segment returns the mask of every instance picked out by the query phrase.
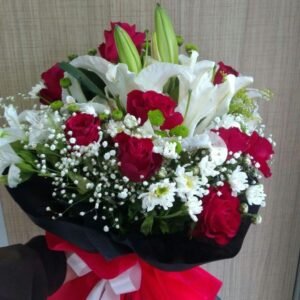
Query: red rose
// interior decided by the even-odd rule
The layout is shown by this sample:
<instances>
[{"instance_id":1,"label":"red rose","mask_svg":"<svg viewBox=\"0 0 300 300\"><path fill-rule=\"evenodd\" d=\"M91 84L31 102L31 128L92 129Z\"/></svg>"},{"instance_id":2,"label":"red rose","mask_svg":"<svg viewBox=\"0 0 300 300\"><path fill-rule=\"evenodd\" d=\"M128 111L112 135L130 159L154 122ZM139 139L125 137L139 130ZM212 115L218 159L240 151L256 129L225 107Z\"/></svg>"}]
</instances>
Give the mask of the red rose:
<instances>
[{"instance_id":1,"label":"red rose","mask_svg":"<svg viewBox=\"0 0 300 300\"><path fill-rule=\"evenodd\" d=\"M183 116L179 112L175 112L176 104L171 98L165 95L152 91L143 92L138 90L133 90L128 94L127 99L127 112L141 119L142 125L148 118L148 111L153 110L159 109L163 114L165 119L164 124L160 128L163 130L167 129L171 129L183 123Z\"/></svg>"},{"instance_id":2,"label":"red rose","mask_svg":"<svg viewBox=\"0 0 300 300\"><path fill-rule=\"evenodd\" d=\"M228 151L233 153L241 151L243 153L248 154L253 157L252 161L253 165L260 163L258 169L262 172L265 177L271 177L271 172L267 162L271 157L274 152L271 144L266 138L262 137L255 131L250 136L244 133L237 128L233 127L228 129L221 128L217 131L226 144ZM229 155L230 158L232 155Z\"/></svg>"},{"instance_id":3,"label":"red rose","mask_svg":"<svg viewBox=\"0 0 300 300\"><path fill-rule=\"evenodd\" d=\"M236 236L240 226L241 222L241 214L239 210L240 202L238 198L231 195L231 190L228 184L226 184L222 187L216 188L211 190L209 194L203 198L203 210L199 216L198 222L195 228L192 233L193 237L199 237L204 236L208 238L213 239L220 245L225 245L229 243L232 238ZM218 196L218 192L221 192L220 196Z\"/></svg>"},{"instance_id":4,"label":"red rose","mask_svg":"<svg viewBox=\"0 0 300 300\"><path fill-rule=\"evenodd\" d=\"M83 113L78 113L74 116L71 116L66 122L65 134L67 139L74 138L76 139L75 145L85 146L91 144L99 139L99 130L100 122L99 118L92 116L94 115ZM72 135L68 135L70 131L72 131Z\"/></svg>"},{"instance_id":5,"label":"red rose","mask_svg":"<svg viewBox=\"0 0 300 300\"><path fill-rule=\"evenodd\" d=\"M146 37L145 33L141 32L136 32L136 30L135 25L130 25L127 23L115 22L111 22L111 30L105 30L104 33L105 43L100 44L98 48L98 49L102 57L109 61L113 63L118 63L119 58L116 46L114 39L114 26L117 25L121 27L128 33L139 52L141 51L143 44L145 41Z\"/></svg>"},{"instance_id":6,"label":"red rose","mask_svg":"<svg viewBox=\"0 0 300 300\"><path fill-rule=\"evenodd\" d=\"M226 65L222 62L219 62L218 64L218 68L214 78L213 83L214 85L223 83L224 81L225 76L231 74L238 76L239 74L237 71L230 66Z\"/></svg>"},{"instance_id":7,"label":"red rose","mask_svg":"<svg viewBox=\"0 0 300 300\"><path fill-rule=\"evenodd\" d=\"M58 64L55 64L55 65L43 73L42 73L41 77L43 80L46 87L40 91L40 102L43 104L48 104L54 101L59 100L61 99L62 89L60 85L60 81L64 76L64 72L63 70L59 68Z\"/></svg>"},{"instance_id":8,"label":"red rose","mask_svg":"<svg viewBox=\"0 0 300 300\"><path fill-rule=\"evenodd\" d=\"M250 137L248 144L247 153L253 157L253 162L255 165L256 161L260 165L258 168L263 174L266 177L270 177L271 175L270 167L268 166L267 162L271 157L271 156L274 152L272 146L272 145L266 138L259 136L257 132L254 131Z\"/></svg>"},{"instance_id":9,"label":"red rose","mask_svg":"<svg viewBox=\"0 0 300 300\"><path fill-rule=\"evenodd\" d=\"M152 152L153 148L153 144L151 139L144 138L140 138L132 137L124 133L120 133L115 137L114 141L119 144L118 159L121 164L120 166L120 170L123 175L128 177L131 181L138 182L145 180L151 177L160 167L162 163L162 159L161 155Z\"/></svg>"}]
</instances>

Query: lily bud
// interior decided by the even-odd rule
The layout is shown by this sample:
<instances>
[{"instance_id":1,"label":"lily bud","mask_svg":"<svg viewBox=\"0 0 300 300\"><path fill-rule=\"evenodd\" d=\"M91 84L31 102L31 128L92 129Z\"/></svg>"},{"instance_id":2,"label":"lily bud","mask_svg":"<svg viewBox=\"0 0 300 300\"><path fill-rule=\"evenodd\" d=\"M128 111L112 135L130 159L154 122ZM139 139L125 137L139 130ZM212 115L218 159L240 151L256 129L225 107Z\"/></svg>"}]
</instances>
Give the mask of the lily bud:
<instances>
[{"instance_id":1,"label":"lily bud","mask_svg":"<svg viewBox=\"0 0 300 300\"><path fill-rule=\"evenodd\" d=\"M93 48L94 49L89 49L88 51L88 55L93 56L95 56L97 53L97 49Z\"/></svg>"},{"instance_id":2,"label":"lily bud","mask_svg":"<svg viewBox=\"0 0 300 300\"><path fill-rule=\"evenodd\" d=\"M189 135L189 131L188 128L184 125L179 125L175 127L170 130L170 134L173 136L180 136L184 138L188 136Z\"/></svg>"},{"instance_id":3,"label":"lily bud","mask_svg":"<svg viewBox=\"0 0 300 300\"><path fill-rule=\"evenodd\" d=\"M60 79L60 86L65 89L69 88L72 84L71 80L67 77Z\"/></svg>"},{"instance_id":4,"label":"lily bud","mask_svg":"<svg viewBox=\"0 0 300 300\"><path fill-rule=\"evenodd\" d=\"M151 43L151 54L153 58L159 61L161 61L161 59L158 48L157 41L157 36L155 32L153 32Z\"/></svg>"},{"instance_id":5,"label":"lily bud","mask_svg":"<svg viewBox=\"0 0 300 300\"><path fill-rule=\"evenodd\" d=\"M118 121L122 120L123 116L123 112L121 110L117 109L113 111L112 112L112 118L117 121Z\"/></svg>"},{"instance_id":6,"label":"lily bud","mask_svg":"<svg viewBox=\"0 0 300 300\"><path fill-rule=\"evenodd\" d=\"M190 43L185 45L185 50L187 53L187 54L191 55L192 51L199 51L198 47L195 45Z\"/></svg>"},{"instance_id":7,"label":"lily bud","mask_svg":"<svg viewBox=\"0 0 300 300\"><path fill-rule=\"evenodd\" d=\"M71 61L74 59L78 57L78 55L73 53L72 53L68 55L68 60Z\"/></svg>"},{"instance_id":8,"label":"lily bud","mask_svg":"<svg viewBox=\"0 0 300 300\"><path fill-rule=\"evenodd\" d=\"M120 61L121 62L127 64L129 70L135 73L138 73L142 68L142 66L140 56L137 49L135 45L128 34L124 29L117 25L114 28L114 38L116 45Z\"/></svg>"},{"instance_id":9,"label":"lily bud","mask_svg":"<svg viewBox=\"0 0 300 300\"><path fill-rule=\"evenodd\" d=\"M158 3L155 10L155 29L157 41L157 46L162 62L178 63L178 49L177 38L171 21L165 10Z\"/></svg>"},{"instance_id":10,"label":"lily bud","mask_svg":"<svg viewBox=\"0 0 300 300\"><path fill-rule=\"evenodd\" d=\"M177 41L177 44L179 47L183 45L184 41L184 39L181 35L177 35L176 37Z\"/></svg>"},{"instance_id":11,"label":"lily bud","mask_svg":"<svg viewBox=\"0 0 300 300\"><path fill-rule=\"evenodd\" d=\"M54 111L57 110L58 110L64 106L64 104L61 100L57 100L53 102L50 104L50 106Z\"/></svg>"}]
</instances>

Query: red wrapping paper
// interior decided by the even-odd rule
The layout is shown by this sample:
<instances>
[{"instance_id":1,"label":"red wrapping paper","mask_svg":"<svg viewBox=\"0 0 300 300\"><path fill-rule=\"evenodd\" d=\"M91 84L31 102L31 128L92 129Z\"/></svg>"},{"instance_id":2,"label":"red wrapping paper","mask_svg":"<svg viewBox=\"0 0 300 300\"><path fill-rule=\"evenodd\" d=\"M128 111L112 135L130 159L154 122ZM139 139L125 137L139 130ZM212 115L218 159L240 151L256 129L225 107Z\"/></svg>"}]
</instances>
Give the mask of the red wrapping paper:
<instances>
[{"instance_id":1,"label":"red wrapping paper","mask_svg":"<svg viewBox=\"0 0 300 300\"><path fill-rule=\"evenodd\" d=\"M135 254L129 254L117 257L111 260L106 260L98 253L89 253L69 243L50 233L46 235L48 246L51 250L70 252L76 253L88 266L92 272L68 282L64 285L54 294L47 298L50 300L85 300L95 285L102 279L112 279L134 265L138 262L140 264L142 272L141 279L141 285L139 291L121 295L119 300L201 300L215 300L218 292L222 285L221 281L198 266L189 270L177 272L162 271L154 267L142 260Z\"/></svg>"}]
</instances>

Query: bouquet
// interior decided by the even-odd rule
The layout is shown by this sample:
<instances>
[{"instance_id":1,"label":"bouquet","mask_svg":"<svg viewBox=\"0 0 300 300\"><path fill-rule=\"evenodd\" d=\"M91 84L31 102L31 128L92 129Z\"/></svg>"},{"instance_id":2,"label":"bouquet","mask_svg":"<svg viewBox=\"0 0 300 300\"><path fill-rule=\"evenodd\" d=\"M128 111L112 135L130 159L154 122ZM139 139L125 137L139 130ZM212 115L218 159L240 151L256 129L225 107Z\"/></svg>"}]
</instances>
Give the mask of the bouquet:
<instances>
[{"instance_id":1,"label":"bouquet","mask_svg":"<svg viewBox=\"0 0 300 300\"><path fill-rule=\"evenodd\" d=\"M42 80L24 97L40 101L30 109L19 112L13 104L1 103L8 126L1 128L0 141L0 158L1 182L6 184L13 197L35 223L48 231L49 246L53 249L73 252L73 267L84 265L78 272L81 281L55 299L213 299L220 286L219 281L196 266L208 262L231 257L237 254L251 223L260 224L259 206L265 206L265 193L261 178L271 176L270 165L274 143L271 137L264 137L264 129L258 109L258 101L270 99L271 92L248 87L253 83L253 78L245 76L224 63L198 59L199 54L195 45L185 43L186 54L179 54L184 38L176 35L170 19L162 7L158 4L155 10L155 32L138 32L135 25L119 22L111 23L111 29L104 32L104 42L96 49L89 50L87 55L69 55L68 61L57 63L41 75ZM115 280L124 275L129 281L121 291L116 291L110 279ZM105 298L98 297L105 291L103 278L108 280L110 288ZM166 292L159 285L162 279L166 284ZM85 296L75 296L79 289Z\"/></svg>"}]
</instances>

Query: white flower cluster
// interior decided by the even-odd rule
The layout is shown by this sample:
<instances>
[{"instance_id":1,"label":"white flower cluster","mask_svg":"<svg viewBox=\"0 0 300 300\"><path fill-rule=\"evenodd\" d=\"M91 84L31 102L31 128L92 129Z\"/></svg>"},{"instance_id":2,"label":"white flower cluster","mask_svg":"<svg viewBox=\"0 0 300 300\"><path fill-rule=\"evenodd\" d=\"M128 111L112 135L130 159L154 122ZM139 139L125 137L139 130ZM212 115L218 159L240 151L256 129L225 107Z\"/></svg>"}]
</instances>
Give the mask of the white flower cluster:
<instances>
[{"instance_id":1,"label":"white flower cluster","mask_svg":"<svg viewBox=\"0 0 300 300\"><path fill-rule=\"evenodd\" d=\"M173 204L176 200L176 196L185 204L189 214L193 221L197 222L197 215L201 214L202 208L202 203L201 199L204 195L208 193L205 185L201 180L199 176L195 176L191 171L186 172L185 167L183 166L178 166L175 172L174 182L172 182L168 179L165 179L156 183L151 184L149 187L148 192L139 195L139 199L142 199L142 207L148 212L152 210L157 206L159 206L166 210L173 206Z\"/></svg>"}]
</instances>

